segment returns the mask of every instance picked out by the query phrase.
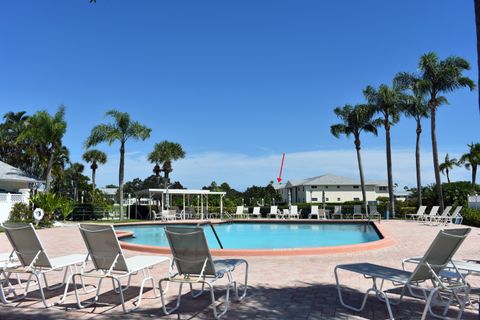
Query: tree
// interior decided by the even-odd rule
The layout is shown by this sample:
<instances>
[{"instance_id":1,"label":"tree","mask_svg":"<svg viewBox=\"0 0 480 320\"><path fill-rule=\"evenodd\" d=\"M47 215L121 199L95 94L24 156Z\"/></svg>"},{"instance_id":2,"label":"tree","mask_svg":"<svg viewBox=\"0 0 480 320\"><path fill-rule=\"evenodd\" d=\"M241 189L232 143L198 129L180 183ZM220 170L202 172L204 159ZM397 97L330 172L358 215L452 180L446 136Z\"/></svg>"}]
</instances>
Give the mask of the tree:
<instances>
[{"instance_id":1,"label":"tree","mask_svg":"<svg viewBox=\"0 0 480 320\"><path fill-rule=\"evenodd\" d=\"M419 68L420 72L418 76L419 79L418 86L420 92L427 95L428 102L428 106L430 110L432 150L434 171L439 205L443 212L444 204L439 165L436 132L436 112L439 106L448 103L447 98L441 95L463 87L468 87L472 91L475 87L474 81L463 75L463 72L470 69L469 62L460 57L454 56L450 56L441 61L435 52L430 52L420 57Z\"/></svg>"},{"instance_id":2,"label":"tree","mask_svg":"<svg viewBox=\"0 0 480 320\"><path fill-rule=\"evenodd\" d=\"M422 131L422 127L421 122L422 118L428 118L428 109L427 102L423 93L419 91L418 85L420 80L414 75L409 73L398 73L394 80L400 87L411 90L412 95L406 96L407 100L401 112L410 118L413 118L416 122L416 143L415 154L417 189L417 197L418 206L422 206L422 191L420 158L420 138Z\"/></svg>"},{"instance_id":3,"label":"tree","mask_svg":"<svg viewBox=\"0 0 480 320\"><path fill-rule=\"evenodd\" d=\"M157 178L160 171L164 171L164 188L166 189L168 185L169 181L169 174L173 171L171 162L185 157L185 152L179 143L170 142L166 140L155 144L154 149L148 156L148 160L152 163L156 163L155 164L154 172L157 174ZM161 170L158 170L158 173L155 172L156 168L160 168L162 166Z\"/></svg>"},{"instance_id":4,"label":"tree","mask_svg":"<svg viewBox=\"0 0 480 320\"><path fill-rule=\"evenodd\" d=\"M380 85L378 89L376 89L371 86L367 86L364 91L364 95L368 102L369 106L373 108L378 113L382 115L383 119L383 124L386 135L386 148L387 168L387 172L389 195L389 210L393 217L395 217L394 194L394 187L392 171L391 140L390 134L391 126L395 124L399 121L400 111L403 109L407 99L406 95L402 91L402 87L398 85L398 83L394 82L391 88L384 84Z\"/></svg>"},{"instance_id":5,"label":"tree","mask_svg":"<svg viewBox=\"0 0 480 320\"><path fill-rule=\"evenodd\" d=\"M450 160L448 153L447 153L445 157L445 158L444 162L439 165L439 168L442 174L446 175L448 183L450 184L449 171L453 169L454 166L459 166L459 163L457 159L455 158L451 158Z\"/></svg>"},{"instance_id":6,"label":"tree","mask_svg":"<svg viewBox=\"0 0 480 320\"><path fill-rule=\"evenodd\" d=\"M98 168L98 164L105 164L107 161L107 155L103 152L99 150L95 149L94 149L86 151L83 155L83 160L92 165L90 167L92 171L92 189L94 193L96 189L96 171Z\"/></svg>"},{"instance_id":7,"label":"tree","mask_svg":"<svg viewBox=\"0 0 480 320\"><path fill-rule=\"evenodd\" d=\"M459 158L459 163L464 165L467 170L472 170L472 179L471 181L473 186L477 185L476 184L476 177L478 165L480 165L480 143L475 143L475 145L472 141L472 143L467 145L469 148L469 152L462 155L460 159Z\"/></svg>"},{"instance_id":8,"label":"tree","mask_svg":"<svg viewBox=\"0 0 480 320\"><path fill-rule=\"evenodd\" d=\"M36 143L43 152L39 153L40 158L44 161L46 161L46 167L43 175L46 183L45 189L48 193L51 185L51 175L55 160L55 157L61 152L62 146L62 140L66 131L67 125L65 119L65 108L62 104L53 116L46 111L39 111L29 118L27 126L17 139L20 141L27 139Z\"/></svg>"},{"instance_id":9,"label":"tree","mask_svg":"<svg viewBox=\"0 0 480 320\"><path fill-rule=\"evenodd\" d=\"M372 107L365 105L357 105L353 108L350 104L343 107L338 107L334 109L334 112L338 118L342 120L343 123L332 125L330 130L333 136L339 138L342 134L348 136L353 135L357 156L363 200L366 212L368 214L368 210L363 169L360 150L361 150L361 144L360 135L362 131L372 133L377 136L377 127L380 123L380 119L373 120L373 118L375 111Z\"/></svg>"},{"instance_id":10,"label":"tree","mask_svg":"<svg viewBox=\"0 0 480 320\"><path fill-rule=\"evenodd\" d=\"M111 110L106 113L106 117L111 117L114 123L101 124L94 127L91 132L85 143L85 147L88 148L95 146L101 143L106 142L110 145L118 141L120 145L119 184L120 215L120 219L124 219L124 212L123 203L124 193L123 195L124 178L125 144L130 139L143 141L150 137L151 129L143 125L136 121L132 121L129 114L115 110Z\"/></svg>"}]
</instances>

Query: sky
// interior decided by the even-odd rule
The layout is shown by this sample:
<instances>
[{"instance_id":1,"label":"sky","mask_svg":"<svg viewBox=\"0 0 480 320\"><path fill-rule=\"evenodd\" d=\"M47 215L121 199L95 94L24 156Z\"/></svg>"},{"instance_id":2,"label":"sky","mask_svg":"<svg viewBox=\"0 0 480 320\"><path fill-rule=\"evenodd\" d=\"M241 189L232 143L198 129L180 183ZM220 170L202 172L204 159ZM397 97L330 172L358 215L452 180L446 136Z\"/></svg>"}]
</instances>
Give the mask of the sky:
<instances>
[{"instance_id":1,"label":"sky","mask_svg":"<svg viewBox=\"0 0 480 320\"><path fill-rule=\"evenodd\" d=\"M278 177L282 153L286 154L282 178L295 180L329 173L358 179L358 170L353 140L344 137L337 139L330 134L330 126L339 122L332 111L334 107L365 102L361 91L368 85L390 84L397 71L416 71L420 55L434 50L442 59L453 54L467 59L473 67L466 74L477 82L476 45L473 1L428 0L298 1L293 0L167 1L98 0L92 5L88 0L0 1L0 114L10 111L26 111L30 114L42 109L54 113L60 104L66 105L68 129L63 142L70 149L72 161L82 161L83 144L94 125L109 122L104 113L113 108L130 114L132 118L153 129L149 140L127 142L126 179L145 178L151 174L152 166L145 158L156 142L167 140L181 143L187 154L185 159L174 162L171 178L190 188L199 188L212 182L226 182L240 190L252 185L265 185ZM458 157L467 150L467 143L480 141L478 92L462 89L447 95L450 105L440 107L437 117L437 133L440 160L448 152L451 157ZM415 122L403 117L392 129L393 175L399 186L415 186ZM361 137L366 180L386 180L385 131L380 129L378 137L365 134ZM102 144L97 147L108 154L108 163L97 170L98 185L118 184L119 145ZM429 121L424 121L424 130L421 141L423 183L434 182ZM470 173L463 168L455 168L451 173L452 180L470 180Z\"/></svg>"}]
</instances>

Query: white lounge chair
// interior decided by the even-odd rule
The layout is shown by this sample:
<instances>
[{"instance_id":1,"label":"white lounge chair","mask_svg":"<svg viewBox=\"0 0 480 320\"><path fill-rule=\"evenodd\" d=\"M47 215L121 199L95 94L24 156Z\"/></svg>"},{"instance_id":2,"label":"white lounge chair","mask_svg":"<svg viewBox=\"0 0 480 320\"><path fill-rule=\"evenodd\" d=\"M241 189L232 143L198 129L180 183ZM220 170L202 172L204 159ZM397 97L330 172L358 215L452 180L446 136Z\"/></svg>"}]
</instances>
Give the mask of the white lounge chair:
<instances>
[{"instance_id":1,"label":"white lounge chair","mask_svg":"<svg viewBox=\"0 0 480 320\"><path fill-rule=\"evenodd\" d=\"M120 299L122 306L124 312L129 312L139 307L141 303L144 285L147 281L151 281L154 293L158 297L155 287L155 283L153 277L150 273L150 269L163 262L170 264L170 258L162 256L138 255L130 258L126 258L120 245L114 230L113 226L105 225L83 224L78 226L94 266L91 270L87 270L83 266L81 271L73 276L73 280L78 308L84 308L90 306L98 301L103 279L110 279L113 285L114 291L120 295ZM123 292L129 288L132 275L139 273L143 272L143 279L140 288L136 306L129 310L126 307ZM80 299L76 285L78 277L83 282L83 278L93 278L98 280L95 297L83 304ZM122 286L121 280L128 277L128 281L126 286Z\"/></svg>"},{"instance_id":2,"label":"white lounge chair","mask_svg":"<svg viewBox=\"0 0 480 320\"><path fill-rule=\"evenodd\" d=\"M270 209L270 211L267 216L269 217L273 217L272 216L276 218L278 218L281 216L278 213L278 206L271 206Z\"/></svg>"},{"instance_id":3,"label":"white lounge chair","mask_svg":"<svg viewBox=\"0 0 480 320\"><path fill-rule=\"evenodd\" d=\"M319 208L317 205L312 205L311 207L311 211L307 218L312 219L315 215L316 219L320 219ZM322 211L323 215L322 219L325 219L325 212L322 208L323 212Z\"/></svg>"},{"instance_id":4,"label":"white lounge chair","mask_svg":"<svg viewBox=\"0 0 480 320\"><path fill-rule=\"evenodd\" d=\"M340 302L344 307L356 311L364 310L369 293L374 292L377 298L386 304L390 319L394 319L391 307L392 302L383 288L384 282L390 282L394 285L402 287L397 304L401 302L407 288L414 297L424 299L426 303L421 320L425 319L428 313L443 318L444 315L435 314L431 308L431 304L434 299L436 303L443 303L445 310L455 301L460 307L458 318L459 320L468 301L469 285L461 275L455 283L443 280L441 274L449 264L454 265L452 258L469 233L471 229L455 229L441 230L433 241L429 248L413 272L367 263L360 263L340 265L336 266L334 270ZM372 287L366 291L361 305L357 307L346 303L342 294L338 274L339 269L363 275L366 279L372 279ZM418 296L418 292L423 293Z\"/></svg>"},{"instance_id":5,"label":"white lounge chair","mask_svg":"<svg viewBox=\"0 0 480 320\"><path fill-rule=\"evenodd\" d=\"M298 206L296 205L292 205L290 208L289 214L288 217L290 218L294 218L299 219L299 217Z\"/></svg>"},{"instance_id":6,"label":"white lounge chair","mask_svg":"<svg viewBox=\"0 0 480 320\"><path fill-rule=\"evenodd\" d=\"M426 223L433 217L435 217L439 209L439 206L433 206L428 214L425 214L421 217L417 218L417 221L421 222Z\"/></svg>"},{"instance_id":7,"label":"white lounge chair","mask_svg":"<svg viewBox=\"0 0 480 320\"><path fill-rule=\"evenodd\" d=\"M353 208L353 218L354 220L357 216L360 220L361 219L364 217L364 213L363 215L361 205L354 205Z\"/></svg>"},{"instance_id":8,"label":"white lounge chair","mask_svg":"<svg viewBox=\"0 0 480 320\"><path fill-rule=\"evenodd\" d=\"M15 298L7 302L15 302L24 299L28 294L33 276L39 289L42 302L46 308L62 303L65 299L67 295L70 281L78 265L82 267L88 258L86 254L72 254L50 259L38 236L38 235L32 224L14 223L4 223L3 226L7 237L19 262L19 266L8 266L4 268L5 280L8 284L11 274L28 274L29 276L26 284L24 287L24 293L20 295L15 294ZM43 287L40 280L42 276L47 290L52 290L65 287L64 292L60 300L49 305L46 300ZM62 282L54 286L49 286L47 280L46 274L55 271L65 271Z\"/></svg>"},{"instance_id":9,"label":"white lounge chair","mask_svg":"<svg viewBox=\"0 0 480 320\"><path fill-rule=\"evenodd\" d=\"M461 216L461 212L462 206L457 206L454 211L451 215L440 219L440 221L444 223L445 224L451 223L455 223L457 220L460 225L463 221L463 217Z\"/></svg>"},{"instance_id":10,"label":"white lounge chair","mask_svg":"<svg viewBox=\"0 0 480 320\"><path fill-rule=\"evenodd\" d=\"M342 206L334 206L334 212L333 212L332 216L333 220L337 215L341 220L343 217L342 210Z\"/></svg>"},{"instance_id":11,"label":"white lounge chair","mask_svg":"<svg viewBox=\"0 0 480 320\"><path fill-rule=\"evenodd\" d=\"M408 219L409 218L412 220L418 220L422 218L424 216L427 206L420 206L415 214L406 214L406 218Z\"/></svg>"},{"instance_id":12,"label":"white lounge chair","mask_svg":"<svg viewBox=\"0 0 480 320\"><path fill-rule=\"evenodd\" d=\"M7 297L10 293L14 293L14 290L13 286L8 279L4 275L4 269L8 268L17 267L19 266L18 260L13 252L11 253L0 253L0 302L7 304L10 302L7 299ZM21 282L18 276L17 279L17 284L21 286ZM5 287L9 288L5 294Z\"/></svg>"},{"instance_id":13,"label":"white lounge chair","mask_svg":"<svg viewBox=\"0 0 480 320\"><path fill-rule=\"evenodd\" d=\"M367 217L373 218L378 217L378 220L382 219L381 218L381 214L379 213L376 205L369 205L369 211L367 215Z\"/></svg>"},{"instance_id":14,"label":"white lounge chair","mask_svg":"<svg viewBox=\"0 0 480 320\"><path fill-rule=\"evenodd\" d=\"M438 214L432 217L433 216L428 216L427 221L431 224L435 223L439 224L439 221L446 218L450 216L450 212L452 208L452 206L446 206L444 210L440 215Z\"/></svg>"},{"instance_id":15,"label":"white lounge chair","mask_svg":"<svg viewBox=\"0 0 480 320\"><path fill-rule=\"evenodd\" d=\"M254 207L253 210L252 215L251 213L252 217L262 218L261 217L260 207Z\"/></svg>"},{"instance_id":16,"label":"white lounge chair","mask_svg":"<svg viewBox=\"0 0 480 320\"><path fill-rule=\"evenodd\" d=\"M175 210L162 210L161 215L161 219L164 221L173 221L177 219L177 215Z\"/></svg>"},{"instance_id":17,"label":"white lounge chair","mask_svg":"<svg viewBox=\"0 0 480 320\"><path fill-rule=\"evenodd\" d=\"M238 206L236 207L235 218L244 218L245 215L244 210L244 206Z\"/></svg>"},{"instance_id":18,"label":"white lounge chair","mask_svg":"<svg viewBox=\"0 0 480 320\"><path fill-rule=\"evenodd\" d=\"M199 297L204 291L205 284L209 287L214 318L217 319L224 315L227 311L229 306L230 288L234 290L235 297L239 301L245 297L247 292L248 270L248 262L243 259L230 259L214 260L210 253L203 229L200 227L177 227L169 226L164 228L173 257L172 266L176 265L176 273L169 273L168 277L160 280L159 285L161 289L163 282L172 282L179 283L179 291L175 307L167 309L164 295L161 291L161 298L163 311L166 315L170 314L179 308L181 302L182 290L182 286L187 283L190 287L191 293L194 298ZM219 313L215 305L214 284L220 279L226 277L227 283L224 308ZM245 278L243 286L243 293L239 295L237 283L233 277L233 271L242 265L245 265ZM195 283L201 285L201 290L196 293L192 290Z\"/></svg>"}]
</instances>

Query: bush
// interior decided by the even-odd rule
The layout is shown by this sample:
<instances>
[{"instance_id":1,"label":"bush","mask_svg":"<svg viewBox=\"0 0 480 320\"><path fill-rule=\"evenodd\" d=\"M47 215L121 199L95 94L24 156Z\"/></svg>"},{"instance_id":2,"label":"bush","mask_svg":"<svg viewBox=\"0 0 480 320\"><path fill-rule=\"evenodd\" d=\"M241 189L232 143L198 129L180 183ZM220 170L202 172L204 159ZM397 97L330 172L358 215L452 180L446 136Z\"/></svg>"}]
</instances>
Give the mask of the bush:
<instances>
[{"instance_id":1,"label":"bush","mask_svg":"<svg viewBox=\"0 0 480 320\"><path fill-rule=\"evenodd\" d=\"M405 217L405 215L410 214L415 214L417 212L417 208L416 207L404 206L402 207L400 207L398 211L402 217Z\"/></svg>"},{"instance_id":2,"label":"bush","mask_svg":"<svg viewBox=\"0 0 480 320\"><path fill-rule=\"evenodd\" d=\"M33 222L33 212L28 204L22 203L15 203L12 207L10 212L9 219L10 222L21 222L28 223Z\"/></svg>"},{"instance_id":3,"label":"bush","mask_svg":"<svg viewBox=\"0 0 480 320\"><path fill-rule=\"evenodd\" d=\"M461 212L462 218L463 216L463 221L462 223L469 226L480 227L480 210L476 209L468 208L463 208Z\"/></svg>"}]
</instances>

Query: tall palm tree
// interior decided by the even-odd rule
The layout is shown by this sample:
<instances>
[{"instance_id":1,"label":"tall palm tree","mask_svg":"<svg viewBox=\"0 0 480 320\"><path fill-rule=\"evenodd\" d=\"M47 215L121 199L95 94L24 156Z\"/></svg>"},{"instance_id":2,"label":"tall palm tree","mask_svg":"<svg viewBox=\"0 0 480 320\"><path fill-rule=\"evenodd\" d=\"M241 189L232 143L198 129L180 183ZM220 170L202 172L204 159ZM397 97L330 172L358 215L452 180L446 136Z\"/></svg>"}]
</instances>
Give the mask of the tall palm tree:
<instances>
[{"instance_id":1,"label":"tall palm tree","mask_svg":"<svg viewBox=\"0 0 480 320\"><path fill-rule=\"evenodd\" d=\"M367 86L364 91L364 95L367 100L369 105L378 113L382 115L383 124L386 135L386 148L387 168L387 172L389 195L389 210L393 217L395 217L394 194L394 187L392 171L391 140L390 134L391 126L395 124L399 121L400 111L402 111L407 100L406 95L402 92L402 88L395 81L391 88L384 84L380 85L378 89L376 89L371 86Z\"/></svg>"},{"instance_id":2,"label":"tall palm tree","mask_svg":"<svg viewBox=\"0 0 480 320\"><path fill-rule=\"evenodd\" d=\"M412 93L411 95L407 96L407 100L401 112L407 116L407 117L412 118L416 121L416 145L415 154L417 189L417 197L418 207L422 206L422 185L421 181L420 150L420 138L422 131L422 127L421 122L422 118L428 118L428 109L427 102L423 93L419 91L418 85L420 80L413 74L407 73L398 73L394 80L399 86L405 89L409 89Z\"/></svg>"},{"instance_id":3,"label":"tall palm tree","mask_svg":"<svg viewBox=\"0 0 480 320\"><path fill-rule=\"evenodd\" d=\"M65 118L65 108L62 104L53 116L46 111L40 111L36 113L28 119L28 123L24 131L18 136L18 141L29 139L40 146L38 147L45 152L39 156L46 159L46 167L44 171L44 178L46 183L45 190L48 191L51 185L51 175L55 160L56 157L62 148L62 139L66 131L67 125Z\"/></svg>"},{"instance_id":4,"label":"tall palm tree","mask_svg":"<svg viewBox=\"0 0 480 320\"><path fill-rule=\"evenodd\" d=\"M86 151L83 155L83 160L86 162L91 164L90 167L92 171L92 185L93 195L95 194L96 186L96 171L98 168L98 164L105 164L107 161L107 157L106 153L96 149ZM94 199L94 197L91 198Z\"/></svg>"},{"instance_id":5,"label":"tall palm tree","mask_svg":"<svg viewBox=\"0 0 480 320\"><path fill-rule=\"evenodd\" d=\"M447 98L441 95L463 87L468 87L472 91L475 87L474 81L463 75L463 72L470 69L469 62L460 57L454 56L450 56L441 61L435 52L430 52L420 57L419 68L419 80L418 87L421 92L427 95L428 105L430 112L432 149L435 178L438 200L441 210L444 210L444 204L439 165L438 152L436 134L436 113L437 109L440 105L448 103Z\"/></svg>"},{"instance_id":6,"label":"tall palm tree","mask_svg":"<svg viewBox=\"0 0 480 320\"><path fill-rule=\"evenodd\" d=\"M381 124L381 119L372 120L375 113L374 109L366 105L357 105L353 107L350 105L344 105L346 106L334 108L334 112L339 119L341 119L342 123L336 124L331 126L330 130L333 136L339 138L342 134L348 136L353 135L354 139L354 143L356 150L362 191L362 195L366 214L368 210L363 169L360 150L361 150L361 144L360 135L362 131L372 133L377 136L377 126Z\"/></svg>"},{"instance_id":7,"label":"tall palm tree","mask_svg":"<svg viewBox=\"0 0 480 320\"><path fill-rule=\"evenodd\" d=\"M114 123L101 124L92 128L91 132L85 143L85 147L88 148L95 146L106 141L110 145L117 141L121 144L120 145L119 183L120 209L120 218L124 220L123 198L124 176L124 169L125 147L126 142L130 139L137 140L145 140L150 137L151 129L143 125L136 121L132 121L129 114L115 110L106 111L106 117L111 117Z\"/></svg>"},{"instance_id":8,"label":"tall palm tree","mask_svg":"<svg viewBox=\"0 0 480 320\"><path fill-rule=\"evenodd\" d=\"M148 160L152 163L155 163L154 173L159 172L158 168L162 165L161 171L165 172L164 173L164 187L167 188L169 181L169 175L173 170L171 162L185 157L185 152L179 143L170 142L166 140L155 144L154 149L148 156Z\"/></svg>"},{"instance_id":9,"label":"tall palm tree","mask_svg":"<svg viewBox=\"0 0 480 320\"><path fill-rule=\"evenodd\" d=\"M459 163L464 165L467 170L472 170L472 185L475 186L476 184L476 179L477 169L480 164L480 143L475 143L474 145L473 141L471 144L468 144L469 150L469 152L462 155L459 160Z\"/></svg>"},{"instance_id":10,"label":"tall palm tree","mask_svg":"<svg viewBox=\"0 0 480 320\"><path fill-rule=\"evenodd\" d=\"M450 158L448 154L448 152L445 157L445 158L444 162L439 165L439 170L440 168L441 173L446 175L448 183L450 184L449 172L455 167L453 166L461 166L456 158Z\"/></svg>"}]
</instances>

